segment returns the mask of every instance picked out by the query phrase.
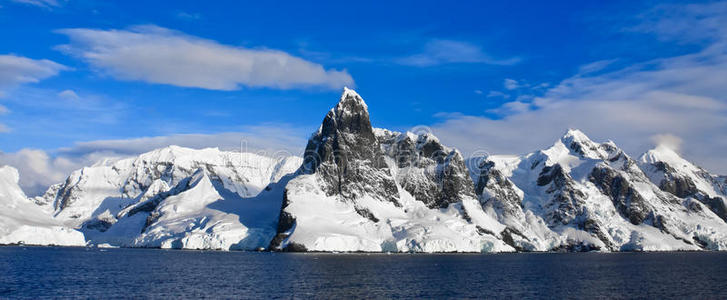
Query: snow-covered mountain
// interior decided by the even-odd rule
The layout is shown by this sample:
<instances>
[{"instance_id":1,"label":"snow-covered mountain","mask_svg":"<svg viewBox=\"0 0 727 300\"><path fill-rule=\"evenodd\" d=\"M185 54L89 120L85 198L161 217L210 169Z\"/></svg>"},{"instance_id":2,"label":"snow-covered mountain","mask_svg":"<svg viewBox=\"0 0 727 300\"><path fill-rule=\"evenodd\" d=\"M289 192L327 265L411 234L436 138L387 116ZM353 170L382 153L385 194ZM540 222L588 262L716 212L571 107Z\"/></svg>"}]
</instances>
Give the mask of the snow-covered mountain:
<instances>
[{"instance_id":1,"label":"snow-covered mountain","mask_svg":"<svg viewBox=\"0 0 727 300\"><path fill-rule=\"evenodd\" d=\"M329 111L318 130L310 139L306 148L304 163L293 178L286 184L278 229L278 235L271 245L272 248L296 251L382 251L453 252L510 251L514 250L491 233L492 229L484 229L471 220L477 218L483 225L498 224L484 213L475 198L473 186L461 155L458 151L442 146L436 138L430 135L414 135L410 133L396 133L372 128L367 107L362 98L352 90L346 89L337 105Z\"/></svg>"},{"instance_id":2,"label":"snow-covered mountain","mask_svg":"<svg viewBox=\"0 0 727 300\"><path fill-rule=\"evenodd\" d=\"M520 156L492 156L466 161L458 150L445 146L431 133L396 132L372 127L366 102L353 90L345 89L337 105L326 114L319 129L309 138L304 157L273 158L249 153L227 152L212 148L197 150L172 146L114 162L105 162L73 172L65 182L51 186L43 196L28 199L17 186L18 172L8 167L0 168L0 244L16 243L205 249L265 249L286 251L439 252L571 251L727 250L727 177L713 175L680 157L675 151L660 146L633 160L613 142L596 143L579 130L570 130L547 149Z\"/></svg>"},{"instance_id":3,"label":"snow-covered mountain","mask_svg":"<svg viewBox=\"0 0 727 300\"><path fill-rule=\"evenodd\" d=\"M83 235L77 231L65 226L45 212L39 207L29 200L18 185L19 175L17 170L8 166L2 166L0 170L0 244L58 245L71 246L85 246L85 240Z\"/></svg>"},{"instance_id":4,"label":"snow-covered mountain","mask_svg":"<svg viewBox=\"0 0 727 300\"><path fill-rule=\"evenodd\" d=\"M512 233L508 238L509 244L518 249L539 251L560 249L579 250L597 249L611 251L642 250L723 250L727 248L727 224L704 204L690 197L684 198L661 189L651 181L658 175L653 171L649 177L639 167L639 163L632 159L612 142L595 143L578 130L570 130L550 148L519 157L490 157L481 164L481 171L477 179L477 188L482 204L486 211L508 227Z\"/></svg>"},{"instance_id":5,"label":"snow-covered mountain","mask_svg":"<svg viewBox=\"0 0 727 300\"><path fill-rule=\"evenodd\" d=\"M681 198L692 198L701 202L721 218L727 222L727 208L726 204L727 192L727 181L725 177L710 174L705 170L700 167L694 165L681 157L670 148L663 146L659 146L654 149L650 150L641 156L639 163L644 171L652 182L660 187L661 189Z\"/></svg>"},{"instance_id":6,"label":"snow-covered mountain","mask_svg":"<svg viewBox=\"0 0 727 300\"><path fill-rule=\"evenodd\" d=\"M276 159L250 153L227 152L212 148L197 150L173 146L142 154L138 157L81 169L72 173L64 183L51 186L43 196L33 199L43 208L53 214L55 218L81 230L92 244L108 244L120 246L207 249L255 249L266 246L275 234L278 212L282 199L261 199L257 197L260 192L300 166L301 159L293 156Z\"/></svg>"}]
</instances>

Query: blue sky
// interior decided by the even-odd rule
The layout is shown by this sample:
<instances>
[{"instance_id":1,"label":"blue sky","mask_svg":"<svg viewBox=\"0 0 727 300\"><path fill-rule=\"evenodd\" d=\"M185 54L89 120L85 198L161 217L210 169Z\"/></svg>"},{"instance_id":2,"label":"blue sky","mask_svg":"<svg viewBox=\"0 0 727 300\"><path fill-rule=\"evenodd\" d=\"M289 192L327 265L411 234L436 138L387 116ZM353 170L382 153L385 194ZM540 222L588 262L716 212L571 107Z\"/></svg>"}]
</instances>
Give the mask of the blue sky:
<instances>
[{"instance_id":1,"label":"blue sky","mask_svg":"<svg viewBox=\"0 0 727 300\"><path fill-rule=\"evenodd\" d=\"M374 126L402 130L425 125L446 142L468 153L526 153L549 145L569 127L581 128L595 140L612 139L635 157L655 143L670 142L689 158L715 171L727 173L722 153L727 149L726 96L727 3L721 2L686 3L657 1L573 1L536 3L532 1L459 1L454 4L424 1L384 3L233 1L144 1L21 0L0 2L0 138L0 162L20 167L25 187L46 185L76 167L106 156L130 155L170 144L231 148L245 138L252 148L299 150L346 85L354 87L368 102Z\"/></svg>"}]
</instances>

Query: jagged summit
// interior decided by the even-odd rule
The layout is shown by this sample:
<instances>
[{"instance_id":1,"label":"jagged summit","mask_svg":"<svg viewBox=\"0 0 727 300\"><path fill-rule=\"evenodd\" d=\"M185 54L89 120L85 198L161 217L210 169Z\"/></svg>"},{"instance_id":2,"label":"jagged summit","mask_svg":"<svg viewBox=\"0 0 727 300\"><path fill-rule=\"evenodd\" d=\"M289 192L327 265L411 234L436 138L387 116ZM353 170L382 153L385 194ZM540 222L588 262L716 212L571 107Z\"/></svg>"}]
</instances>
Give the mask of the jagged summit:
<instances>
[{"instance_id":1,"label":"jagged summit","mask_svg":"<svg viewBox=\"0 0 727 300\"><path fill-rule=\"evenodd\" d=\"M368 115L368 106L360 95L355 91L344 86L344 88L338 104L331 110L338 114L364 112Z\"/></svg>"},{"instance_id":2,"label":"jagged summit","mask_svg":"<svg viewBox=\"0 0 727 300\"><path fill-rule=\"evenodd\" d=\"M345 88L337 105L326 114L317 133L310 138L306 147L303 169L308 173L322 173L329 182L326 193L330 195L336 194L346 197L356 198L362 195L365 189L379 189L395 193L395 185L390 173L386 168L382 152L370 121L366 105L361 97L353 90ZM361 180L368 180L366 185L361 185ZM396 195L389 195L388 198L396 198Z\"/></svg>"},{"instance_id":3,"label":"jagged summit","mask_svg":"<svg viewBox=\"0 0 727 300\"><path fill-rule=\"evenodd\" d=\"M402 133L372 128L366 106L361 97L350 89L345 89L340 101L325 117L319 130L309 139L303 170L287 183L277 229L278 234L271 244L271 248L295 251L411 251L419 252L454 251L478 252L485 251L510 251L509 247L487 232L496 232L499 225L484 213L475 197L474 187L460 153L443 145L431 134Z\"/></svg>"}]
</instances>

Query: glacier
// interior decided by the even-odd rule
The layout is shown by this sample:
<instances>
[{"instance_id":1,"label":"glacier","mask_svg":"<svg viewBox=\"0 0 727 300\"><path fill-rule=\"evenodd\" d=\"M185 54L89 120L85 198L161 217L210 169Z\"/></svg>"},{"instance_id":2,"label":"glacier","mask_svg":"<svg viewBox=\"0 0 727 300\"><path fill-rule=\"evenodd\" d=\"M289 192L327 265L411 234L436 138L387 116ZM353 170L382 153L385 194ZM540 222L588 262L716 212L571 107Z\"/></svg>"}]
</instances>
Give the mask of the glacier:
<instances>
[{"instance_id":1,"label":"glacier","mask_svg":"<svg viewBox=\"0 0 727 300\"><path fill-rule=\"evenodd\" d=\"M433 133L398 132L372 127L366 101L353 90L345 88L337 104L329 110L307 144L302 157L292 155L277 157L212 148L196 149L171 146L129 158L106 161L72 172L65 181L49 187L45 194L29 199L18 186L18 171L8 166L0 168L0 244L66 245L108 247L145 247L187 249L362 252L480 252L549 251L674 251L727 250L727 177L714 175L682 158L677 152L661 145L634 159L612 141L594 142L580 130L570 129L550 147L523 155L492 155L465 159L457 149L443 145Z\"/></svg>"}]
</instances>

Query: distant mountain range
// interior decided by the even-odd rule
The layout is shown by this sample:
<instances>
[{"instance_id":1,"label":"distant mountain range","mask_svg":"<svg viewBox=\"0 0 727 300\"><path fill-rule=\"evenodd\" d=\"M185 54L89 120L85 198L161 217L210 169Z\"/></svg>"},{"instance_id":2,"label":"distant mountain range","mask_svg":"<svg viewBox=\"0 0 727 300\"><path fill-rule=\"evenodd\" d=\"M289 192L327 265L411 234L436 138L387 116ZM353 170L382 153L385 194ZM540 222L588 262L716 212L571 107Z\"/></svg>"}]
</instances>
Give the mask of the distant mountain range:
<instances>
[{"instance_id":1,"label":"distant mountain range","mask_svg":"<svg viewBox=\"0 0 727 300\"><path fill-rule=\"evenodd\" d=\"M272 158L250 153L226 152L215 149L196 150L172 146L111 163L107 162L75 171L64 182L51 186L43 196L27 198L18 186L18 171L8 166L0 168L0 244L76 245L234 250L410 252L615 251L727 250L727 178L711 174L665 147L657 147L634 160L613 142L597 143L578 130L570 130L547 149L520 156L493 156L465 159L459 151L441 144L433 134L400 133L371 127L367 105L355 91L346 88L337 105L327 113L321 125L308 142L304 157Z\"/></svg>"}]
</instances>

